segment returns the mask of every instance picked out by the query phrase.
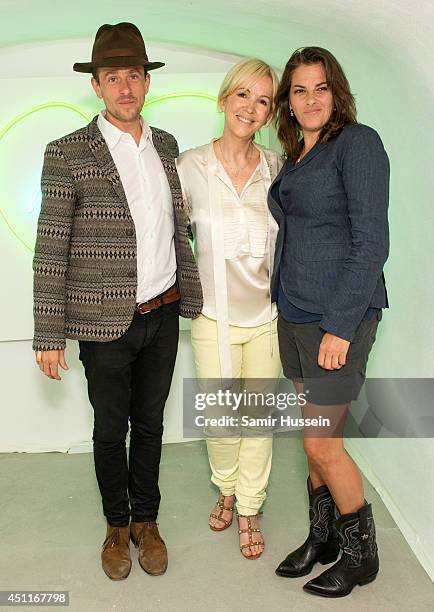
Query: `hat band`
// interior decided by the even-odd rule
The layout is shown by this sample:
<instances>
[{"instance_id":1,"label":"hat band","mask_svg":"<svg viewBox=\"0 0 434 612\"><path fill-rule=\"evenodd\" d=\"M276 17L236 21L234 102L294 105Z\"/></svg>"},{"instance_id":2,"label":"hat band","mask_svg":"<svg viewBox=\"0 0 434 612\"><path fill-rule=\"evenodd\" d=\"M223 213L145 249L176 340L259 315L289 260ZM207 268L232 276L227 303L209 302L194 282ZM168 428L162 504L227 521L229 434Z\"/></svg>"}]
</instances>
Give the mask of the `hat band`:
<instances>
[{"instance_id":1,"label":"hat band","mask_svg":"<svg viewBox=\"0 0 434 612\"><path fill-rule=\"evenodd\" d=\"M143 50L136 50L129 48L120 48L114 49L107 50L100 54L93 54L93 61L97 61L113 57L136 57L143 56L146 61L148 60L146 53L143 52Z\"/></svg>"}]
</instances>

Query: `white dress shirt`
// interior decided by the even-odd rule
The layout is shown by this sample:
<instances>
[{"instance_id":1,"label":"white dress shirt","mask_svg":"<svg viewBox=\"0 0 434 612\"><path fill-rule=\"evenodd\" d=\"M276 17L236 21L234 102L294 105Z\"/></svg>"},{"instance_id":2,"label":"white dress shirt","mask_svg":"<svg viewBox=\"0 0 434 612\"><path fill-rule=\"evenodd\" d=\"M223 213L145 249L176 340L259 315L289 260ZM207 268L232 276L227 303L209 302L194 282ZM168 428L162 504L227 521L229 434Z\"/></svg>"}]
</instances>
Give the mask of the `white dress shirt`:
<instances>
[{"instance_id":1,"label":"white dress shirt","mask_svg":"<svg viewBox=\"0 0 434 612\"><path fill-rule=\"evenodd\" d=\"M109 122L102 111L98 117L97 124L106 142L120 176L121 181L135 226L137 246L137 273L138 283L136 300L138 303L147 301L163 292L174 284L176 279L176 258L174 244L174 217L171 192L163 166L152 141L152 130L141 117L142 133L138 146L131 134L124 132Z\"/></svg>"}]
</instances>

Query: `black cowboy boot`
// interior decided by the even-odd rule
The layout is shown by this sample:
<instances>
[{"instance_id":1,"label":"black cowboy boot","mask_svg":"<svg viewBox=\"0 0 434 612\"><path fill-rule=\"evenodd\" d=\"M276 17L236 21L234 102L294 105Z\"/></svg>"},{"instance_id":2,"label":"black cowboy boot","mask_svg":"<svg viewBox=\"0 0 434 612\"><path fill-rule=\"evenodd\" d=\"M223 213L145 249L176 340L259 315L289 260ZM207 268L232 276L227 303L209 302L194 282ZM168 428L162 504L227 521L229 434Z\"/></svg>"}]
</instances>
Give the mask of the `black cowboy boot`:
<instances>
[{"instance_id":1,"label":"black cowboy boot","mask_svg":"<svg viewBox=\"0 0 434 612\"><path fill-rule=\"evenodd\" d=\"M335 528L338 534L340 547L343 553L339 561L316 578L310 581L303 587L307 592L326 597L342 597L350 594L354 586L367 584L375 579L379 569L379 563L375 533L375 527L370 504L367 504L356 512L339 516L335 524Z\"/></svg>"},{"instance_id":2,"label":"black cowboy boot","mask_svg":"<svg viewBox=\"0 0 434 612\"><path fill-rule=\"evenodd\" d=\"M317 562L324 564L330 563L336 560L339 553L339 544L333 528L335 504L327 486L323 485L314 490L308 477L307 483L309 498L309 511L310 527L309 534L304 544L287 556L280 564L276 570L277 575L285 577L298 577L306 575L311 572L313 565Z\"/></svg>"}]
</instances>

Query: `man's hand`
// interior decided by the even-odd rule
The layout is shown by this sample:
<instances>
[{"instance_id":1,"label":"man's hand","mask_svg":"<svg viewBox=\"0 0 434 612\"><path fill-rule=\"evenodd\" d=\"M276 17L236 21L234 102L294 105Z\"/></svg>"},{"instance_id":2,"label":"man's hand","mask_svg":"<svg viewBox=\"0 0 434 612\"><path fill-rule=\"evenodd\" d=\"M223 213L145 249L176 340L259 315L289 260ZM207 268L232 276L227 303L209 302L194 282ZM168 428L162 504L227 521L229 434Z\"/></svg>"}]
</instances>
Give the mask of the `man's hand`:
<instances>
[{"instance_id":1,"label":"man's hand","mask_svg":"<svg viewBox=\"0 0 434 612\"><path fill-rule=\"evenodd\" d=\"M332 370L339 369L346 364L346 358L350 344L350 342L330 333L326 332L323 337L320 345L318 357L318 365L325 369Z\"/></svg>"},{"instance_id":2,"label":"man's hand","mask_svg":"<svg viewBox=\"0 0 434 612\"><path fill-rule=\"evenodd\" d=\"M62 350L40 351L36 352L36 362L42 372L49 378L57 380L61 380L58 371L59 364L65 371L69 369L65 360L65 352L63 348Z\"/></svg>"}]
</instances>

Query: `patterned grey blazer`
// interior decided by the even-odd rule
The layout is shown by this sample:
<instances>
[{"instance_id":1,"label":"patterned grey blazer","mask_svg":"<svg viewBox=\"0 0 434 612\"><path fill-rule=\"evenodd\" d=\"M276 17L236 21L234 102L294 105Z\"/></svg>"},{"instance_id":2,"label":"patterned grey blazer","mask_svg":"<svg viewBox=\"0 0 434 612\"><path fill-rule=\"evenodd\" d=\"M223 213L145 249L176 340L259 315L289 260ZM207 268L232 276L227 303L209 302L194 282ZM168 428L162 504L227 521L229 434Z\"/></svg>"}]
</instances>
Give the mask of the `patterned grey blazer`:
<instances>
[{"instance_id":1,"label":"patterned grey blazer","mask_svg":"<svg viewBox=\"0 0 434 612\"><path fill-rule=\"evenodd\" d=\"M34 312L35 330L33 350L51 350L65 348L66 338L106 342L122 336L130 325L134 310L137 286L137 259L135 229L119 174L103 137L97 125L97 116L89 125L51 143L46 147L42 177L42 206L38 224L34 263ZM200 314L202 306L202 294L198 272L188 238L188 220L184 210L181 188L175 165L178 149L174 136L152 127L153 142L162 162L171 189L174 211L177 278L181 294L180 315L193 318Z\"/></svg>"}]
</instances>

